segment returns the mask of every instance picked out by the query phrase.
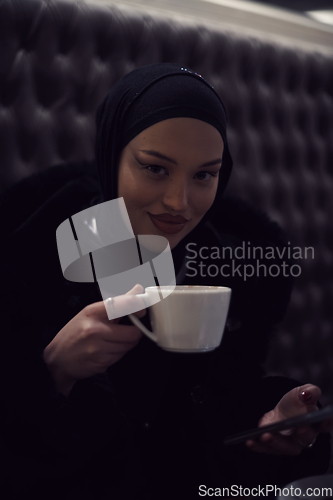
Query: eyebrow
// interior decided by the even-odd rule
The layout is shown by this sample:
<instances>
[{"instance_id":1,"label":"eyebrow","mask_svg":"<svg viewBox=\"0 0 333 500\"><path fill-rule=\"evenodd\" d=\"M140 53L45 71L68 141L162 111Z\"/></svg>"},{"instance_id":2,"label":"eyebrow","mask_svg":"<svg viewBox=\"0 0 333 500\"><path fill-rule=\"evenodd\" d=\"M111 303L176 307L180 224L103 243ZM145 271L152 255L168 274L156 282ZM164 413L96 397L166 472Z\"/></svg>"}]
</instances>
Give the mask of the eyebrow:
<instances>
[{"instance_id":1,"label":"eyebrow","mask_svg":"<svg viewBox=\"0 0 333 500\"><path fill-rule=\"evenodd\" d=\"M157 151L153 150L140 150L140 152L142 152L150 156L156 157L156 158L167 161L176 165L178 165L177 161L168 157L161 153ZM205 163L199 167L197 168L202 168L211 166L222 163L222 160L223 159L219 158Z\"/></svg>"}]
</instances>

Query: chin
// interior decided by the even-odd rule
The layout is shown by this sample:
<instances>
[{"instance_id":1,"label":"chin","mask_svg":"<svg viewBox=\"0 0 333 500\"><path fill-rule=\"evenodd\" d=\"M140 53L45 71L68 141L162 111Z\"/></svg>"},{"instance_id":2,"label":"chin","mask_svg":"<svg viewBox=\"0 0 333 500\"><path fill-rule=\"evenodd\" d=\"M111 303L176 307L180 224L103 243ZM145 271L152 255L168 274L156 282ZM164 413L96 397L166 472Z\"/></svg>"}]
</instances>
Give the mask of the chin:
<instances>
[{"instance_id":1,"label":"chin","mask_svg":"<svg viewBox=\"0 0 333 500\"><path fill-rule=\"evenodd\" d=\"M188 233L183 236L175 238L164 236L168 239L171 250L173 249L181 243L183 239L187 236Z\"/></svg>"}]
</instances>

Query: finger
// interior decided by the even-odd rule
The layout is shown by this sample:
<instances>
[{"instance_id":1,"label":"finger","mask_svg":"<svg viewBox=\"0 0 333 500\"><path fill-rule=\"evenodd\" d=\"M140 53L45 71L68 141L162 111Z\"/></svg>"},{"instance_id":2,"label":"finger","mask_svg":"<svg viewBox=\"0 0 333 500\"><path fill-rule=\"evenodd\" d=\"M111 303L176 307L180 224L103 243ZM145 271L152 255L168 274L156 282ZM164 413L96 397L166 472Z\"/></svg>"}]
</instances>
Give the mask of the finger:
<instances>
[{"instance_id":1,"label":"finger","mask_svg":"<svg viewBox=\"0 0 333 500\"><path fill-rule=\"evenodd\" d=\"M114 320L132 313L139 312L140 316L145 314L145 303L138 291L141 291L142 289L141 285L137 285L125 295L121 295L111 298L106 299L104 302L107 312L109 320Z\"/></svg>"},{"instance_id":2,"label":"finger","mask_svg":"<svg viewBox=\"0 0 333 500\"><path fill-rule=\"evenodd\" d=\"M111 343L100 339L96 342L94 342L86 346L84 353L86 359L93 362L97 364L103 365L107 364L110 359L112 360L112 356L120 354L124 355L127 352L137 345L138 341L130 342L117 342Z\"/></svg>"},{"instance_id":3,"label":"finger","mask_svg":"<svg viewBox=\"0 0 333 500\"><path fill-rule=\"evenodd\" d=\"M133 295L142 294L144 293L144 289L142 285L138 284L137 284L125 295ZM134 312L135 315L140 318L144 316L146 313L146 309L144 308L142 309Z\"/></svg>"},{"instance_id":4,"label":"finger","mask_svg":"<svg viewBox=\"0 0 333 500\"><path fill-rule=\"evenodd\" d=\"M321 391L319 387L312 384L306 384L306 385L299 387L299 395L300 401L308 406L317 406L317 403L321 396Z\"/></svg>"},{"instance_id":5,"label":"finger","mask_svg":"<svg viewBox=\"0 0 333 500\"><path fill-rule=\"evenodd\" d=\"M291 439L285 438L282 436L277 435L273 435L269 442L267 443L272 453L278 455L283 455L296 456L300 454L304 449L304 445L297 441Z\"/></svg>"},{"instance_id":6,"label":"finger","mask_svg":"<svg viewBox=\"0 0 333 500\"><path fill-rule=\"evenodd\" d=\"M293 434L295 429L293 428L288 428L290 429L286 429L279 431L279 434L283 436L289 436Z\"/></svg>"},{"instance_id":7,"label":"finger","mask_svg":"<svg viewBox=\"0 0 333 500\"><path fill-rule=\"evenodd\" d=\"M121 359L124 356L137 345L140 339L133 342L115 342L109 343L105 342L103 349L95 357L95 363L104 371L110 366Z\"/></svg>"},{"instance_id":8,"label":"finger","mask_svg":"<svg viewBox=\"0 0 333 500\"><path fill-rule=\"evenodd\" d=\"M109 353L103 353L103 355L97 356L98 355L92 356L88 356L87 359L94 367L94 371L100 372L104 372L111 366L117 362L127 354L134 346L130 347L126 347L118 349Z\"/></svg>"},{"instance_id":9,"label":"finger","mask_svg":"<svg viewBox=\"0 0 333 500\"><path fill-rule=\"evenodd\" d=\"M247 440L245 444L247 447L253 451L260 453L268 454L272 454L272 452L270 448L266 445L254 440Z\"/></svg>"},{"instance_id":10,"label":"finger","mask_svg":"<svg viewBox=\"0 0 333 500\"><path fill-rule=\"evenodd\" d=\"M269 449L272 454L281 455L285 455L294 456L299 455L304 448L304 445L297 441L295 441L289 438L286 438L278 434L264 433L260 438L260 443L264 445Z\"/></svg>"},{"instance_id":11,"label":"finger","mask_svg":"<svg viewBox=\"0 0 333 500\"><path fill-rule=\"evenodd\" d=\"M144 289L142 285L138 284L136 284L133 288L126 293L126 295L133 295L142 294L144 293Z\"/></svg>"},{"instance_id":12,"label":"finger","mask_svg":"<svg viewBox=\"0 0 333 500\"><path fill-rule=\"evenodd\" d=\"M288 455L298 453L294 450L290 451L283 448L279 449L275 444L274 440L274 436L266 434L265 438L261 438L257 440L248 440L245 445L252 450L256 452L261 453L272 455L277 455L286 454ZM301 447L298 448L301 449Z\"/></svg>"},{"instance_id":13,"label":"finger","mask_svg":"<svg viewBox=\"0 0 333 500\"><path fill-rule=\"evenodd\" d=\"M110 320L114 324L118 323L121 317L125 316L130 313L137 312L143 316L145 313L145 305L142 298L135 296L143 291L143 287L137 284L130 290L126 294L106 299L106 300L93 303L85 307L83 311L87 318L92 316L110 324Z\"/></svg>"},{"instance_id":14,"label":"finger","mask_svg":"<svg viewBox=\"0 0 333 500\"><path fill-rule=\"evenodd\" d=\"M133 325L125 325L111 324L109 328L105 328L101 333L101 338L105 341L109 343L137 343L142 337L142 333L139 328Z\"/></svg>"},{"instance_id":15,"label":"finger","mask_svg":"<svg viewBox=\"0 0 333 500\"><path fill-rule=\"evenodd\" d=\"M109 351L104 351L99 357L102 361L104 363L108 364L110 360L112 361L114 356L117 355L124 355L132 349L137 345L137 342L133 343L124 343L118 342L120 343L115 343Z\"/></svg>"},{"instance_id":16,"label":"finger","mask_svg":"<svg viewBox=\"0 0 333 500\"><path fill-rule=\"evenodd\" d=\"M283 396L273 411L274 415L272 415L274 421L276 421L295 416L308 413L318 409L317 402L321 395L320 388L311 384L305 384L307 385L300 386L293 389Z\"/></svg>"},{"instance_id":17,"label":"finger","mask_svg":"<svg viewBox=\"0 0 333 500\"><path fill-rule=\"evenodd\" d=\"M83 309L82 313L88 318L92 318L97 319L109 325L111 324L115 324L119 322L121 318L119 317L109 320L109 315L110 317L113 311L113 298L108 298L108 299L90 304Z\"/></svg>"},{"instance_id":18,"label":"finger","mask_svg":"<svg viewBox=\"0 0 333 500\"><path fill-rule=\"evenodd\" d=\"M294 440L301 444L304 448L308 447L314 443L318 435L318 431L316 431L313 427L308 425L309 426L303 426L296 429L294 436Z\"/></svg>"}]
</instances>

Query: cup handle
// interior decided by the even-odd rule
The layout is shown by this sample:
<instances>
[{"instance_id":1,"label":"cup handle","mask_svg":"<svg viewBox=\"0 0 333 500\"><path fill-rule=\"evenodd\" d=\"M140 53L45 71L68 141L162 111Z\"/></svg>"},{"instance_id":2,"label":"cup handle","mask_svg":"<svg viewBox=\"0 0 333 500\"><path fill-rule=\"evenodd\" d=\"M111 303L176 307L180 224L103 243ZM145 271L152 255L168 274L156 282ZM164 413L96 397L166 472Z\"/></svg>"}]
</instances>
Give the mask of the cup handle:
<instances>
[{"instance_id":1,"label":"cup handle","mask_svg":"<svg viewBox=\"0 0 333 500\"><path fill-rule=\"evenodd\" d=\"M143 333L156 343L157 343L157 338L155 334L148 329L143 324L136 315L132 314L128 314L128 316L134 325L138 327ZM147 299L149 298L147 292L146 292L142 294L136 294L136 296L141 298L144 301L146 308L150 306L147 303Z\"/></svg>"},{"instance_id":2,"label":"cup handle","mask_svg":"<svg viewBox=\"0 0 333 500\"><path fill-rule=\"evenodd\" d=\"M133 324L136 326L146 335L152 340L155 342L157 342L157 338L155 334L145 327L138 317L133 314L130 314L128 315Z\"/></svg>"}]
</instances>

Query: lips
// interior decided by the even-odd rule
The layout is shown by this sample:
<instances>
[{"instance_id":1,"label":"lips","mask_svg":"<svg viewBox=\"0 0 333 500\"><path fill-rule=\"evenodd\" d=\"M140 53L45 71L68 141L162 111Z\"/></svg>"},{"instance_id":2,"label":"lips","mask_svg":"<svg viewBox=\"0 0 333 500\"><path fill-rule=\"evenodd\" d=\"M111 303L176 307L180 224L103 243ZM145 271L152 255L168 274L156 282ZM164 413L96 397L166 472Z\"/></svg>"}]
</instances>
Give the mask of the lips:
<instances>
[{"instance_id":1,"label":"lips","mask_svg":"<svg viewBox=\"0 0 333 500\"><path fill-rule=\"evenodd\" d=\"M179 215L177 216L173 216L169 214L165 213L166 214L162 214L156 215L150 214L153 218L159 221L168 223L179 224L183 224L189 221L185 218Z\"/></svg>"},{"instance_id":2,"label":"lips","mask_svg":"<svg viewBox=\"0 0 333 500\"><path fill-rule=\"evenodd\" d=\"M155 227L161 231L165 233L171 234L175 234L181 231L185 226L188 221L189 220L179 215L175 216L168 214L159 214L155 215L148 213Z\"/></svg>"}]
</instances>

